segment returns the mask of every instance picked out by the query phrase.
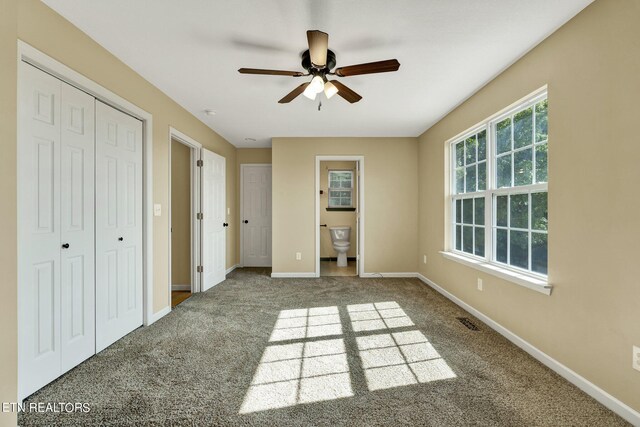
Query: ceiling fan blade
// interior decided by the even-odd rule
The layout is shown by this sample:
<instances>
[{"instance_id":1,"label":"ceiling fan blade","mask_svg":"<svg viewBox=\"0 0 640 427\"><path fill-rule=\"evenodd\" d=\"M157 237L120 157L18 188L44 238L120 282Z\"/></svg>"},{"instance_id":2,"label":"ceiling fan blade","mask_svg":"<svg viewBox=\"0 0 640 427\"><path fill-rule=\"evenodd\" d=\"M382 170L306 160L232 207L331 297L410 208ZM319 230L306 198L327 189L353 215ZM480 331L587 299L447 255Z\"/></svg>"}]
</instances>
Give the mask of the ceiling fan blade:
<instances>
[{"instance_id":1,"label":"ceiling fan blade","mask_svg":"<svg viewBox=\"0 0 640 427\"><path fill-rule=\"evenodd\" d=\"M307 34L310 56L311 63L316 66L321 68L325 66L327 61L328 39L328 34L321 31L315 30L308 30Z\"/></svg>"},{"instance_id":2,"label":"ceiling fan blade","mask_svg":"<svg viewBox=\"0 0 640 427\"><path fill-rule=\"evenodd\" d=\"M289 103L303 92L309 84L309 82L307 82L300 85L280 100L277 102L282 104L285 103Z\"/></svg>"},{"instance_id":3,"label":"ceiling fan blade","mask_svg":"<svg viewBox=\"0 0 640 427\"><path fill-rule=\"evenodd\" d=\"M363 98L358 94L340 82L336 80L332 80L331 83L335 85L338 90L338 95L344 98L347 102L354 103L359 101Z\"/></svg>"},{"instance_id":4,"label":"ceiling fan blade","mask_svg":"<svg viewBox=\"0 0 640 427\"><path fill-rule=\"evenodd\" d=\"M301 72L295 71L269 70L265 69L241 68L237 71L242 74L248 74L271 75L290 76L297 77L305 75Z\"/></svg>"},{"instance_id":5,"label":"ceiling fan blade","mask_svg":"<svg viewBox=\"0 0 640 427\"><path fill-rule=\"evenodd\" d=\"M401 64L395 59L361 64L337 68L335 71L336 76L345 77L366 74L380 73L397 71Z\"/></svg>"}]
</instances>

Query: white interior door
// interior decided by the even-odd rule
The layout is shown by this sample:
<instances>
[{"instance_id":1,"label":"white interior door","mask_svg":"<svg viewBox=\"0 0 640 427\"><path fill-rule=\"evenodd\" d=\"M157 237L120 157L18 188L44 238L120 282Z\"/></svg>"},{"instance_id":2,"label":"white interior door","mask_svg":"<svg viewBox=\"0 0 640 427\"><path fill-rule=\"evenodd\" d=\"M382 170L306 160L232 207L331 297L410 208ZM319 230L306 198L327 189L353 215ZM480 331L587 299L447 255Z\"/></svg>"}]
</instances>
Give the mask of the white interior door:
<instances>
[{"instance_id":1,"label":"white interior door","mask_svg":"<svg viewBox=\"0 0 640 427\"><path fill-rule=\"evenodd\" d=\"M242 170L242 224L242 266L259 267L272 265L271 239L272 223L271 205L272 193L272 165L255 165L245 164Z\"/></svg>"},{"instance_id":2,"label":"white interior door","mask_svg":"<svg viewBox=\"0 0 640 427\"><path fill-rule=\"evenodd\" d=\"M19 108L18 181L18 307L18 376L19 380L18 395L21 400L61 374L60 320L60 263L61 241L60 216L60 109L61 81L29 65L21 64L24 69L21 75Z\"/></svg>"},{"instance_id":3,"label":"white interior door","mask_svg":"<svg viewBox=\"0 0 640 427\"><path fill-rule=\"evenodd\" d=\"M79 90L25 63L20 63L18 164L18 340L19 344L18 395L21 400L93 354L95 350L94 321L94 110L94 98Z\"/></svg>"},{"instance_id":4,"label":"white interior door","mask_svg":"<svg viewBox=\"0 0 640 427\"><path fill-rule=\"evenodd\" d=\"M201 154L202 166L201 170L202 184L202 211L203 215L202 224L202 265L203 269L202 292L223 281L226 275L226 199L225 190L226 186L225 171L225 158L203 148Z\"/></svg>"},{"instance_id":5,"label":"white interior door","mask_svg":"<svg viewBox=\"0 0 640 427\"><path fill-rule=\"evenodd\" d=\"M61 205L61 234L62 238L61 263L61 326L62 372L66 372L95 353L95 277L94 192L95 130L94 126L95 112L95 98L67 84L62 83L61 134L61 185L60 189Z\"/></svg>"},{"instance_id":6,"label":"white interior door","mask_svg":"<svg viewBox=\"0 0 640 427\"><path fill-rule=\"evenodd\" d=\"M96 100L96 351L100 351L143 324L142 256L142 122L101 102Z\"/></svg>"}]
</instances>

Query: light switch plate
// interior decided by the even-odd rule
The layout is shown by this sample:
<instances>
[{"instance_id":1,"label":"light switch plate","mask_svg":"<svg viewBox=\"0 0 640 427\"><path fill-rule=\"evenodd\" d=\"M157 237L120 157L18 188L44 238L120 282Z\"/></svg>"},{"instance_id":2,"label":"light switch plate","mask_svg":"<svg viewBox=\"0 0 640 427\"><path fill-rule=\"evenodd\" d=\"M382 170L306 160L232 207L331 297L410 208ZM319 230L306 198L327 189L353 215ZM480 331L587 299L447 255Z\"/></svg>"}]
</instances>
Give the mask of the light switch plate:
<instances>
[{"instance_id":1,"label":"light switch plate","mask_svg":"<svg viewBox=\"0 0 640 427\"><path fill-rule=\"evenodd\" d=\"M477 281L477 288L479 291L483 291L483 280L480 278L478 278Z\"/></svg>"},{"instance_id":2,"label":"light switch plate","mask_svg":"<svg viewBox=\"0 0 640 427\"><path fill-rule=\"evenodd\" d=\"M301 254L300 252L296 252L296 260L301 260Z\"/></svg>"},{"instance_id":3,"label":"light switch plate","mask_svg":"<svg viewBox=\"0 0 640 427\"><path fill-rule=\"evenodd\" d=\"M640 371L640 347L636 346L633 346L633 353L632 355L633 359L632 363L632 367L637 370Z\"/></svg>"},{"instance_id":4,"label":"light switch plate","mask_svg":"<svg viewBox=\"0 0 640 427\"><path fill-rule=\"evenodd\" d=\"M154 204L154 216L161 216L161 204Z\"/></svg>"}]
</instances>

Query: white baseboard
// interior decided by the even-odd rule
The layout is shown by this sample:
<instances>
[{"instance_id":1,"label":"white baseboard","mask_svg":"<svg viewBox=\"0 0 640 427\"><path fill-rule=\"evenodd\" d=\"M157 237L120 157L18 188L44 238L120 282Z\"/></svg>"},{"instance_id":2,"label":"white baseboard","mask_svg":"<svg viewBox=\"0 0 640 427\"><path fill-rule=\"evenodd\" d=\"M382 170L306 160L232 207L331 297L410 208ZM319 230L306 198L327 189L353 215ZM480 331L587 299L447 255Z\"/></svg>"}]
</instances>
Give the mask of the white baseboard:
<instances>
[{"instance_id":1,"label":"white baseboard","mask_svg":"<svg viewBox=\"0 0 640 427\"><path fill-rule=\"evenodd\" d=\"M241 266L238 264L236 264L231 267L227 269L225 274L227 274L227 275L233 271L237 268Z\"/></svg>"},{"instance_id":2,"label":"white baseboard","mask_svg":"<svg viewBox=\"0 0 640 427\"><path fill-rule=\"evenodd\" d=\"M271 275L272 278L316 278L316 276L315 272L282 272L276 273L272 272Z\"/></svg>"},{"instance_id":3,"label":"white baseboard","mask_svg":"<svg viewBox=\"0 0 640 427\"><path fill-rule=\"evenodd\" d=\"M412 272L391 272L369 273L364 272L360 277L363 278L414 278L418 277L418 273Z\"/></svg>"},{"instance_id":4,"label":"white baseboard","mask_svg":"<svg viewBox=\"0 0 640 427\"><path fill-rule=\"evenodd\" d=\"M463 301L421 274L417 272L414 277L418 277L422 281L447 298L465 310L476 317L517 346L573 384L602 404L635 426L640 426L640 412L638 412L578 374L521 338L506 328Z\"/></svg>"},{"instance_id":5,"label":"white baseboard","mask_svg":"<svg viewBox=\"0 0 640 427\"><path fill-rule=\"evenodd\" d=\"M171 306L166 306L166 307L157 312L152 314L151 319L151 320L147 326L152 324L156 322L158 320L171 312Z\"/></svg>"},{"instance_id":6,"label":"white baseboard","mask_svg":"<svg viewBox=\"0 0 640 427\"><path fill-rule=\"evenodd\" d=\"M187 284L172 284L171 286L171 290L174 291L191 291L191 285Z\"/></svg>"}]
</instances>

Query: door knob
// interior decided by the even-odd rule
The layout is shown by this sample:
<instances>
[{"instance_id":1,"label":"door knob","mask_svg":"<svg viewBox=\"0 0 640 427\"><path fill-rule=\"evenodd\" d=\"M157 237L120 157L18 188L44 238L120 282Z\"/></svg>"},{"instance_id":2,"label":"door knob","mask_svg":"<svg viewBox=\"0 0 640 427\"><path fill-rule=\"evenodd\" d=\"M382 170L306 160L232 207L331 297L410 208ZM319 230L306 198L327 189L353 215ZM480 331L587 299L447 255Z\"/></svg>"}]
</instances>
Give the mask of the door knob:
<instances>
[{"instance_id":1,"label":"door knob","mask_svg":"<svg viewBox=\"0 0 640 427\"><path fill-rule=\"evenodd\" d=\"M64 243L63 245L62 243L62 248L64 249L68 249L70 246L70 244L68 243Z\"/></svg>"},{"instance_id":2,"label":"door knob","mask_svg":"<svg viewBox=\"0 0 640 427\"><path fill-rule=\"evenodd\" d=\"M118 240L119 241L123 241L124 240L123 237L119 237Z\"/></svg>"},{"instance_id":3,"label":"door knob","mask_svg":"<svg viewBox=\"0 0 640 427\"><path fill-rule=\"evenodd\" d=\"M250 221L247 220L242 221L246 224Z\"/></svg>"},{"instance_id":4,"label":"door knob","mask_svg":"<svg viewBox=\"0 0 640 427\"><path fill-rule=\"evenodd\" d=\"M229 224L227 223L223 223L223 227L228 227Z\"/></svg>"}]
</instances>

